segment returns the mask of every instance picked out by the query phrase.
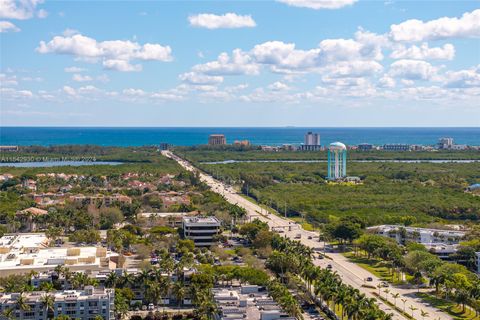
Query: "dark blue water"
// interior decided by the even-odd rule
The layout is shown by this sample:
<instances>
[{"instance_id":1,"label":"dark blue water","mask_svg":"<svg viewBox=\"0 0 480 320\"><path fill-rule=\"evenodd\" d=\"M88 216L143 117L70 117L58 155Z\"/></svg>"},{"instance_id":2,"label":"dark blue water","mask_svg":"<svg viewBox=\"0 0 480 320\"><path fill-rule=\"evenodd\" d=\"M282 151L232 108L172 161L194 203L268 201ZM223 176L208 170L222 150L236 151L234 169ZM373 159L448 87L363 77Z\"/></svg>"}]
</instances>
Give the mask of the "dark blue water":
<instances>
[{"instance_id":1,"label":"dark blue water","mask_svg":"<svg viewBox=\"0 0 480 320\"><path fill-rule=\"evenodd\" d=\"M328 144L334 141L340 141L350 145L355 145L361 143L371 143L377 145L382 145L386 143L399 143L429 145L436 144L440 137L453 137L456 144L480 145L480 128L341 128L300 128L296 127L278 128L109 128L87 127L0 127L0 145L39 145L92 144L106 146L128 146L157 145L161 142L165 142L175 145L194 145L207 143L209 134L217 133L226 134L227 143L231 143L235 140L248 140L253 144L262 145L303 144L304 134L308 131L320 132L322 145Z\"/></svg>"}]
</instances>

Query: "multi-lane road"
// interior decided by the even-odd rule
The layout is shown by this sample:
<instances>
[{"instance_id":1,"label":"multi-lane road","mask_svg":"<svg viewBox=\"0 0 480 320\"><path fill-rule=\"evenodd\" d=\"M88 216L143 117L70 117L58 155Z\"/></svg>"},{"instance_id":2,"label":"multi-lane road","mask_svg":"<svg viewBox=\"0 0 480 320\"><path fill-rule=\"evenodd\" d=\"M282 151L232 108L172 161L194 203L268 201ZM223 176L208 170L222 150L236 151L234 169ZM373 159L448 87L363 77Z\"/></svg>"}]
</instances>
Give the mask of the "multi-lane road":
<instances>
[{"instance_id":1,"label":"multi-lane road","mask_svg":"<svg viewBox=\"0 0 480 320\"><path fill-rule=\"evenodd\" d=\"M323 242L318 242L318 234L305 230L298 224L290 220L271 213L235 192L232 188L227 186L221 182L195 168L192 164L169 151L162 151L163 155L173 159L179 163L182 167L189 171L198 171L202 181L209 185L212 190L223 195L228 202L235 204L245 209L249 218L256 218L267 223L271 229L278 230L282 230L282 235L299 240L304 244L310 247L323 249ZM343 282L359 290L370 298L376 298L371 292L377 292L377 289L367 288L363 285L376 286L382 281L366 270L351 262L341 254L335 253L327 253L331 259L314 259L314 263L322 267L327 267L328 263L339 274ZM428 312L426 319L445 320L453 319L448 315L429 305L424 303L419 299L415 297L415 290L390 287L388 294L381 291L382 296L388 296L390 301L393 302L391 295L398 293L397 306L401 308L405 307L408 313L412 314L410 307L414 307L413 318L422 319L421 312ZM401 313L397 312L391 307L377 299L379 307L385 312L393 314L393 319L400 320L407 319ZM372 281L366 282L366 278L371 278Z\"/></svg>"}]
</instances>

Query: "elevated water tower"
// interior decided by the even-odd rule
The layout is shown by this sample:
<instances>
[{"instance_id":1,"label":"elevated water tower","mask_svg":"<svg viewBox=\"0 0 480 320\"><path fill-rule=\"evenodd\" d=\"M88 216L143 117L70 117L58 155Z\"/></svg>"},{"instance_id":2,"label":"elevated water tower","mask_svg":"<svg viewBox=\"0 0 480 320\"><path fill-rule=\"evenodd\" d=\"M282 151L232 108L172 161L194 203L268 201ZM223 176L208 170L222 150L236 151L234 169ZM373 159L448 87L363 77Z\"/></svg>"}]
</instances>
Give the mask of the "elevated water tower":
<instances>
[{"instance_id":1,"label":"elevated water tower","mask_svg":"<svg viewBox=\"0 0 480 320\"><path fill-rule=\"evenodd\" d=\"M332 142L328 147L328 174L327 178L330 180L335 180L340 179L346 177L346 167L347 149L344 143L338 142Z\"/></svg>"}]
</instances>

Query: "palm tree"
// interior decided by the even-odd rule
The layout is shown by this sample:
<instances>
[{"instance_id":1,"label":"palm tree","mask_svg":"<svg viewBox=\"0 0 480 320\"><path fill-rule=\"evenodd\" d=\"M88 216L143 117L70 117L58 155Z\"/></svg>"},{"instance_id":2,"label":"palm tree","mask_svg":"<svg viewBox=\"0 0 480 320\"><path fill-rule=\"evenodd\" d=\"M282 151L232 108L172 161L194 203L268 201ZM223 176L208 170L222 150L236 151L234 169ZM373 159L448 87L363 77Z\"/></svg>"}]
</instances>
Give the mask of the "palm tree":
<instances>
[{"instance_id":1,"label":"palm tree","mask_svg":"<svg viewBox=\"0 0 480 320\"><path fill-rule=\"evenodd\" d=\"M414 315L414 311L419 309L417 308L416 308L412 305L408 308L410 309L412 313L411 314L412 318Z\"/></svg>"},{"instance_id":2,"label":"palm tree","mask_svg":"<svg viewBox=\"0 0 480 320\"><path fill-rule=\"evenodd\" d=\"M405 313L407 299L403 299L402 297L401 301L403 302L403 310Z\"/></svg>"},{"instance_id":3,"label":"palm tree","mask_svg":"<svg viewBox=\"0 0 480 320\"><path fill-rule=\"evenodd\" d=\"M47 315L47 319L52 319L54 316L54 312L53 314L54 308L55 298L54 296L49 294L42 295L41 302L44 307L45 311Z\"/></svg>"},{"instance_id":4,"label":"palm tree","mask_svg":"<svg viewBox=\"0 0 480 320\"><path fill-rule=\"evenodd\" d=\"M185 285L180 281L178 281L174 283L173 288L172 286L173 293L177 302L178 307L180 308L181 305L184 298L185 298L187 291Z\"/></svg>"},{"instance_id":5,"label":"palm tree","mask_svg":"<svg viewBox=\"0 0 480 320\"><path fill-rule=\"evenodd\" d=\"M385 298L388 302L388 295L390 292L390 290L389 289L385 289L383 292L386 294L385 297Z\"/></svg>"},{"instance_id":6,"label":"palm tree","mask_svg":"<svg viewBox=\"0 0 480 320\"><path fill-rule=\"evenodd\" d=\"M15 309L23 311L27 311L31 309L29 305L27 303L22 291L17 299L15 305Z\"/></svg>"},{"instance_id":7,"label":"palm tree","mask_svg":"<svg viewBox=\"0 0 480 320\"><path fill-rule=\"evenodd\" d=\"M398 293L393 294L393 292L391 295L394 300L394 305L396 308L396 300L399 298L400 294Z\"/></svg>"},{"instance_id":8,"label":"palm tree","mask_svg":"<svg viewBox=\"0 0 480 320\"><path fill-rule=\"evenodd\" d=\"M419 311L421 312L421 316L423 320L424 318L429 316L429 313L424 311L424 310Z\"/></svg>"},{"instance_id":9,"label":"palm tree","mask_svg":"<svg viewBox=\"0 0 480 320\"><path fill-rule=\"evenodd\" d=\"M109 288L115 288L119 279L119 278L116 272L113 271L109 273L105 282L105 285Z\"/></svg>"}]
</instances>

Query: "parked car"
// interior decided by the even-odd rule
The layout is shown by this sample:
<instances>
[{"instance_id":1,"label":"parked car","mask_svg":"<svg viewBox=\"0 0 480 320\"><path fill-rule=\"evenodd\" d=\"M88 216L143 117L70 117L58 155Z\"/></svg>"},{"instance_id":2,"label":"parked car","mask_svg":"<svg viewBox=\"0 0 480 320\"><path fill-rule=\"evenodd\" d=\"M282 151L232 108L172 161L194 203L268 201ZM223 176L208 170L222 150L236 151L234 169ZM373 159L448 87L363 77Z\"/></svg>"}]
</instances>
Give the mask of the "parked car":
<instances>
[{"instance_id":1,"label":"parked car","mask_svg":"<svg viewBox=\"0 0 480 320\"><path fill-rule=\"evenodd\" d=\"M331 264L328 264L326 268L328 269L332 269L333 268Z\"/></svg>"},{"instance_id":2,"label":"parked car","mask_svg":"<svg viewBox=\"0 0 480 320\"><path fill-rule=\"evenodd\" d=\"M372 277L368 277L367 276L366 281L369 282L373 281L373 278Z\"/></svg>"}]
</instances>

